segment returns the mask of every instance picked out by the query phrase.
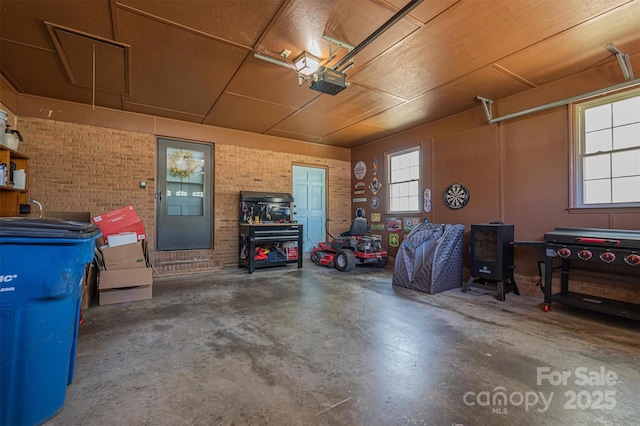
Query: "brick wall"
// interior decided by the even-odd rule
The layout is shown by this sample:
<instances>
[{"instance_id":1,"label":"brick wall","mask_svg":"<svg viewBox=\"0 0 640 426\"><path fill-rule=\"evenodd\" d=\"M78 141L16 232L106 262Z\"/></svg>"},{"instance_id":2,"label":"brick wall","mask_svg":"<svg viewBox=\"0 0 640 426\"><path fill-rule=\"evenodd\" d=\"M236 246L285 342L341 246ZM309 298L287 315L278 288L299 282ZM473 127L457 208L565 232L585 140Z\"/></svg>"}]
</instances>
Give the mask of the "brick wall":
<instances>
[{"instance_id":1,"label":"brick wall","mask_svg":"<svg viewBox=\"0 0 640 426\"><path fill-rule=\"evenodd\" d=\"M294 164L327 168L328 184L328 231L333 234L348 228L350 221L350 161L345 161L258 149L226 144L222 141L216 141L214 148L215 193L214 198L214 250L155 251L155 217L156 135L26 117L18 117L15 124L25 139L18 150L30 156L28 179L29 196L42 204L45 211L88 211L92 217L129 204L134 205L145 226L157 275L171 275L219 271L225 265L238 265L238 223L239 193L242 190L292 192L292 168ZM138 183L143 180L147 182L147 189L140 189Z\"/></svg>"},{"instance_id":2,"label":"brick wall","mask_svg":"<svg viewBox=\"0 0 640 426\"><path fill-rule=\"evenodd\" d=\"M215 144L215 187L215 237L216 252L221 251L221 258L225 264L237 263L238 249L238 218L240 201L239 194L240 190L255 191L292 192L292 168L293 164L311 166L326 167L328 179L328 204L327 209L328 231L332 234L348 229L351 217L350 210L351 201L350 194L350 161L343 161L309 157L296 154L279 153L229 145Z\"/></svg>"}]
</instances>

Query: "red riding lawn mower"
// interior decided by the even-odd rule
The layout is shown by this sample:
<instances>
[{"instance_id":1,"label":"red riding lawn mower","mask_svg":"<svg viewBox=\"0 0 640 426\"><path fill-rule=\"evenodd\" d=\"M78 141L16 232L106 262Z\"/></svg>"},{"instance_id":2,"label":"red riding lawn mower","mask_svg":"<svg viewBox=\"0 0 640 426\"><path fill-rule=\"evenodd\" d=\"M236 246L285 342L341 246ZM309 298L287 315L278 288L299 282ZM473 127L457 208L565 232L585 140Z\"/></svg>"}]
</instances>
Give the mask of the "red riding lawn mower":
<instances>
[{"instance_id":1,"label":"red riding lawn mower","mask_svg":"<svg viewBox=\"0 0 640 426\"><path fill-rule=\"evenodd\" d=\"M333 267L343 272L348 272L354 269L358 265L370 265L374 267L381 268L385 267L388 262L388 256L386 251L382 249L380 236L369 236L365 235L367 231L367 222L365 218L361 217L357 217L353 221L349 230L340 234L340 238L335 238L330 242L322 242L318 243L318 247L313 248L311 254L311 260L318 265Z\"/></svg>"}]
</instances>

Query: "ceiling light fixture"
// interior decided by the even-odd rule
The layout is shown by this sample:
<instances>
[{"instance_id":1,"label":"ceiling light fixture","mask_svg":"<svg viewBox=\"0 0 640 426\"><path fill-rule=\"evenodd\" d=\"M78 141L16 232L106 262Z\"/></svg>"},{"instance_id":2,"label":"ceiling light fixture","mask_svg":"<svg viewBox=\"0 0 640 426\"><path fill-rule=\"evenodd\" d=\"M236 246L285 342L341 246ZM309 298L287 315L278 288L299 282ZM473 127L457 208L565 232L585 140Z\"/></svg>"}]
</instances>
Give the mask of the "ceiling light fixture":
<instances>
[{"instance_id":1,"label":"ceiling light fixture","mask_svg":"<svg viewBox=\"0 0 640 426\"><path fill-rule=\"evenodd\" d=\"M309 76L315 72L318 68L321 61L321 59L316 57L305 51L293 61L296 71L301 74L305 76Z\"/></svg>"}]
</instances>

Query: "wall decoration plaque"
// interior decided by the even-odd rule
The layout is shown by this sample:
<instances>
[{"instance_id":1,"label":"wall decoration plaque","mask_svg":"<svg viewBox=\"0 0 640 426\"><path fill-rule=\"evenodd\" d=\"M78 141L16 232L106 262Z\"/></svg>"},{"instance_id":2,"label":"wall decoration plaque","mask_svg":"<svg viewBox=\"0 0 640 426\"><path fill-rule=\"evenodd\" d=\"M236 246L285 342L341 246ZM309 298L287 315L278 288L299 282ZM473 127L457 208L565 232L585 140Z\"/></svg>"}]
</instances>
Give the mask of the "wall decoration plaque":
<instances>
[{"instance_id":1,"label":"wall decoration plaque","mask_svg":"<svg viewBox=\"0 0 640 426\"><path fill-rule=\"evenodd\" d=\"M393 217L390 217L386 218L386 230L391 232L394 231L401 231L402 229L402 220L401 218Z\"/></svg>"},{"instance_id":2,"label":"wall decoration plaque","mask_svg":"<svg viewBox=\"0 0 640 426\"><path fill-rule=\"evenodd\" d=\"M373 209L377 209L379 206L380 202L378 198L378 197L373 196L375 197L372 197L370 204L371 203L372 210Z\"/></svg>"},{"instance_id":3,"label":"wall decoration plaque","mask_svg":"<svg viewBox=\"0 0 640 426\"><path fill-rule=\"evenodd\" d=\"M359 161L354 165L353 172L354 170L354 175L356 179L361 180L365 178L367 168L366 165L367 164L363 161Z\"/></svg>"},{"instance_id":4,"label":"wall decoration plaque","mask_svg":"<svg viewBox=\"0 0 640 426\"><path fill-rule=\"evenodd\" d=\"M383 223L381 223L377 222L379 223L372 223L370 224L370 228L373 232L373 230L378 231L384 231L385 229L385 224Z\"/></svg>"},{"instance_id":5,"label":"wall decoration plaque","mask_svg":"<svg viewBox=\"0 0 640 426\"><path fill-rule=\"evenodd\" d=\"M380 189L381 185L381 184L377 177L374 177L371 182L370 184L370 188L373 194L376 195Z\"/></svg>"},{"instance_id":6,"label":"wall decoration plaque","mask_svg":"<svg viewBox=\"0 0 640 426\"><path fill-rule=\"evenodd\" d=\"M420 223L420 218L416 217L412 217L410 218L404 218L403 230L406 232L409 232L416 226Z\"/></svg>"}]
</instances>

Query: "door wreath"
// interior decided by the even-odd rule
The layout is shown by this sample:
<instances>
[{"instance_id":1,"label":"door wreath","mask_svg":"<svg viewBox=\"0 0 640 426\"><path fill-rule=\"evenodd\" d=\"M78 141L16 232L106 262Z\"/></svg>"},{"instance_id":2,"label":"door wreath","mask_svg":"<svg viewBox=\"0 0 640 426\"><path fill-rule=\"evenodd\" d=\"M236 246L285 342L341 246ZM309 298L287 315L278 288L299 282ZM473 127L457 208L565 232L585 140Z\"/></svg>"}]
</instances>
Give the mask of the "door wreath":
<instances>
[{"instance_id":1,"label":"door wreath","mask_svg":"<svg viewBox=\"0 0 640 426\"><path fill-rule=\"evenodd\" d=\"M197 166L197 162L193 159L193 155L191 152L184 150L178 150L170 154L168 158L169 173L171 176L179 178L181 180L189 177L195 170Z\"/></svg>"}]
</instances>

